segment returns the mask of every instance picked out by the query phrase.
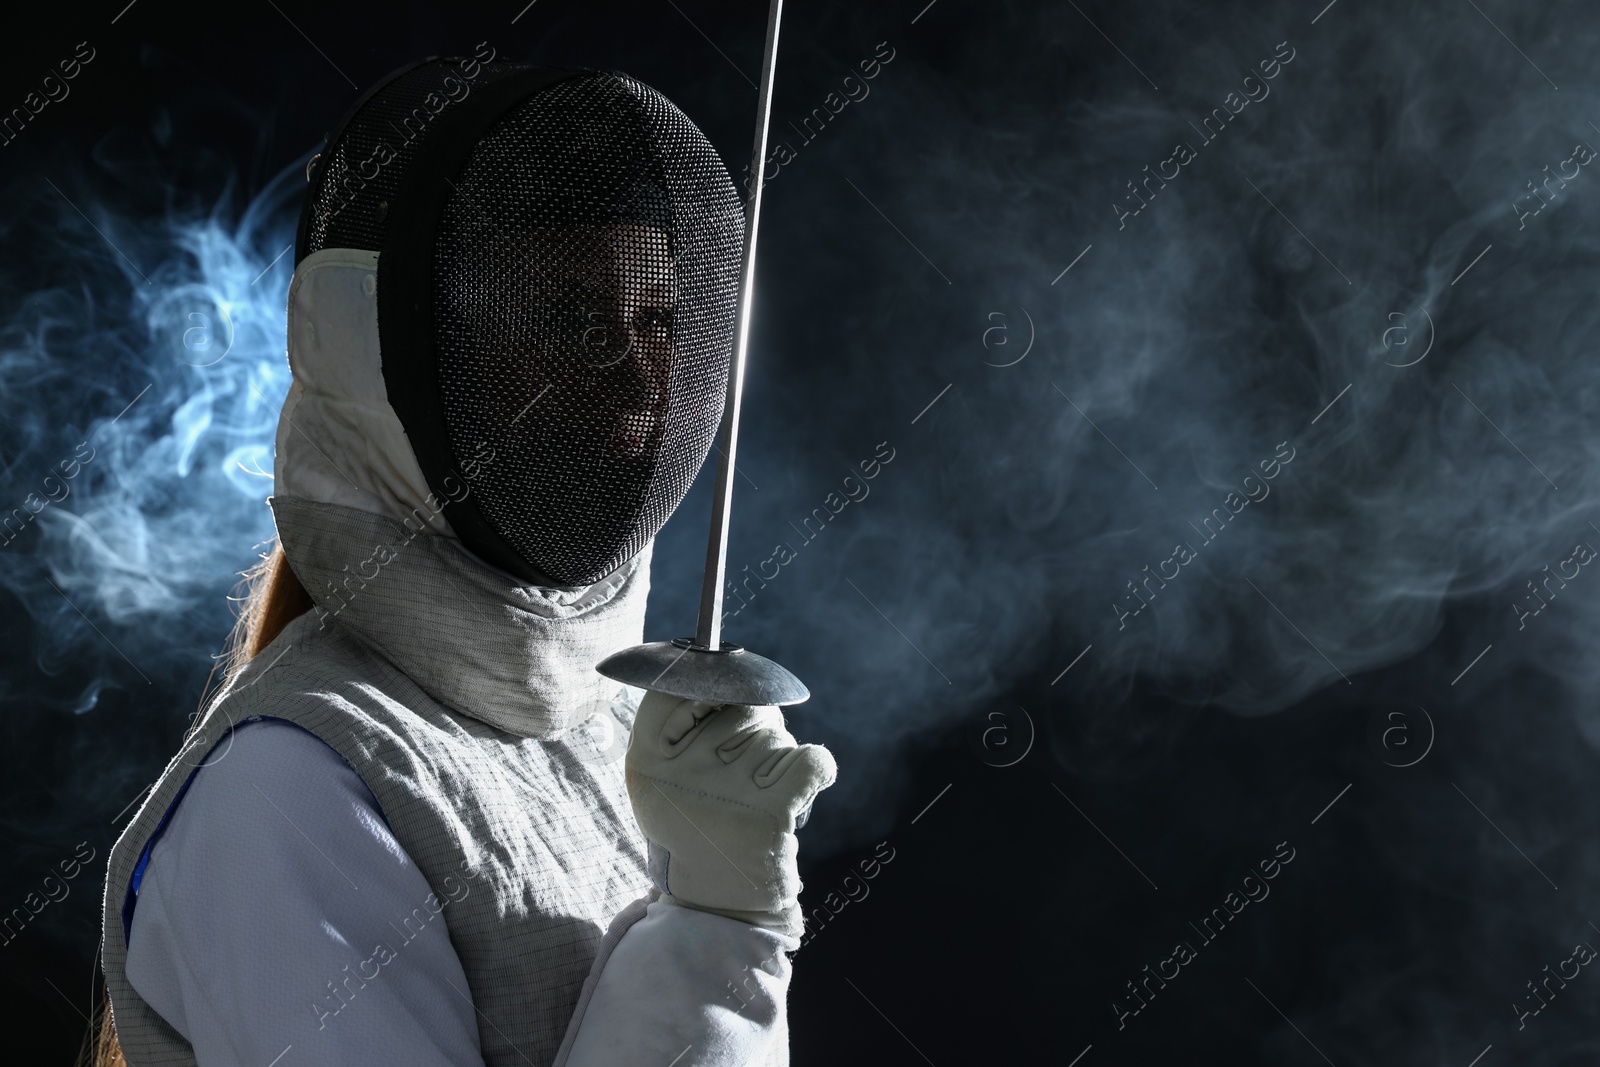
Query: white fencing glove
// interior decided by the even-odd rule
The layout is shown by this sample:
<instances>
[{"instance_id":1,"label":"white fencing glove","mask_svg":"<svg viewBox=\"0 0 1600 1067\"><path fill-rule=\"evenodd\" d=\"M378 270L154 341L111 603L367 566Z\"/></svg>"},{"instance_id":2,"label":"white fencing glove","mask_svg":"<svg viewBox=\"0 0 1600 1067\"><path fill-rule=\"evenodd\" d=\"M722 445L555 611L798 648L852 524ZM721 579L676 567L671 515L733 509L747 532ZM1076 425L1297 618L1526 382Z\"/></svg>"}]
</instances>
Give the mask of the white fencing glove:
<instances>
[{"instance_id":1,"label":"white fencing glove","mask_svg":"<svg viewBox=\"0 0 1600 1067\"><path fill-rule=\"evenodd\" d=\"M797 818L808 812L816 795L836 780L836 763L826 747L796 744L776 706L709 705L651 691L641 700L625 760L626 781L632 805L649 847L648 874L665 901L801 936L802 929L797 862Z\"/></svg>"}]
</instances>

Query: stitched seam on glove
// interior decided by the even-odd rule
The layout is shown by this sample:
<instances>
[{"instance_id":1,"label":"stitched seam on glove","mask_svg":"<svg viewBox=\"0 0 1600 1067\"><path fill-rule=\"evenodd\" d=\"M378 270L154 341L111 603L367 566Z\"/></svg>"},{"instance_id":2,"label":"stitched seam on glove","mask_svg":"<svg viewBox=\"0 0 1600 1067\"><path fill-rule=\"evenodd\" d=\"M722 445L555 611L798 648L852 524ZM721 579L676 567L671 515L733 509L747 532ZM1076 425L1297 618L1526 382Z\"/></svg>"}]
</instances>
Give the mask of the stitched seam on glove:
<instances>
[{"instance_id":1,"label":"stitched seam on glove","mask_svg":"<svg viewBox=\"0 0 1600 1067\"><path fill-rule=\"evenodd\" d=\"M682 794L714 800L732 806L767 817L777 822L778 816L766 809L749 804L738 799L684 786L677 782L660 778L641 772L635 772L639 778L656 784L658 788L662 786L671 786Z\"/></svg>"}]
</instances>

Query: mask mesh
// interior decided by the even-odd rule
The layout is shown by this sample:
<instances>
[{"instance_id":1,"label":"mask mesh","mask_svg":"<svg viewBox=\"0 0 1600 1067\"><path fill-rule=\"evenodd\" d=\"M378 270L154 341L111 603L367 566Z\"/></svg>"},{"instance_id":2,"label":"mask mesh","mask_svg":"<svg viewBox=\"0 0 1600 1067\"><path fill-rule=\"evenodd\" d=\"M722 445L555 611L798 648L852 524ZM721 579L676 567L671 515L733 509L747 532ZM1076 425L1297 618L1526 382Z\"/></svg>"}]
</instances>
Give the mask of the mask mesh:
<instances>
[{"instance_id":1,"label":"mask mesh","mask_svg":"<svg viewBox=\"0 0 1600 1067\"><path fill-rule=\"evenodd\" d=\"M438 378L448 433L457 455L473 455L488 441L495 457L472 484L479 511L518 555L560 585L596 582L643 549L682 500L706 456L720 421L733 337L744 214L723 165L701 131L659 93L624 75L596 73L561 82L512 109L478 145L452 184L435 241L434 306Z\"/></svg>"}]
</instances>

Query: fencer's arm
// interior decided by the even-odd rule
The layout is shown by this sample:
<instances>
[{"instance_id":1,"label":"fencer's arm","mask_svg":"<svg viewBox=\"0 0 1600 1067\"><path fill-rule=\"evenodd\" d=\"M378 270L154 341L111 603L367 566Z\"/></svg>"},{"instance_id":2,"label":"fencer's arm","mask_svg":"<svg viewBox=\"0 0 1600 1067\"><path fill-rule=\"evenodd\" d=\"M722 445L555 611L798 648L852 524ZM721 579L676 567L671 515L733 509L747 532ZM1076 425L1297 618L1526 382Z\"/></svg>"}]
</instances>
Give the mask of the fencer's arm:
<instances>
[{"instance_id":1,"label":"fencer's arm","mask_svg":"<svg viewBox=\"0 0 1600 1067\"><path fill-rule=\"evenodd\" d=\"M678 1067L781 1067L789 1062L785 1000L791 972L786 953L798 949L798 938L719 915L642 898L618 915L605 936L554 1067L611 1067L620 1063Z\"/></svg>"},{"instance_id":2,"label":"fencer's arm","mask_svg":"<svg viewBox=\"0 0 1600 1067\"><path fill-rule=\"evenodd\" d=\"M790 971L785 952L796 949L802 929L795 829L819 792L833 782L837 771L831 755L818 745L796 745L776 707L716 706L651 692L641 702L632 727L625 767L630 800L648 846L648 870L656 899L637 903L617 917L606 937L557 1060L557 1067L597 1067L601 1064L659 1064L663 1067L733 1067L788 1064L788 1033L785 1004Z\"/></svg>"},{"instance_id":3,"label":"fencer's arm","mask_svg":"<svg viewBox=\"0 0 1600 1067\"><path fill-rule=\"evenodd\" d=\"M242 726L206 760L151 851L134 911L125 974L138 994L191 1044L199 1067L245 1064L315 1067L402 1063L416 1067L483 1067L477 1022L461 965L426 880L391 834L367 786L334 750L312 735L286 723L267 721ZM394 916L418 917L401 929L389 925Z\"/></svg>"}]
</instances>

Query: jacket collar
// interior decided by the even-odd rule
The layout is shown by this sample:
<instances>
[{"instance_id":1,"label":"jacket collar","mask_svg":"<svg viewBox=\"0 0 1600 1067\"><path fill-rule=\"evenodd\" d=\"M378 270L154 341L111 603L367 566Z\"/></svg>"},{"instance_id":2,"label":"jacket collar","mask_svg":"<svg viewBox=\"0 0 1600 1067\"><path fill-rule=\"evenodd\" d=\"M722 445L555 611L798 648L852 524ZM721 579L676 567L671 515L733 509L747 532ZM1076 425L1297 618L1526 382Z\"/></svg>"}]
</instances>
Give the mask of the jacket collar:
<instances>
[{"instance_id":1,"label":"jacket collar","mask_svg":"<svg viewBox=\"0 0 1600 1067\"><path fill-rule=\"evenodd\" d=\"M331 503L276 496L269 501L291 569L310 594L323 627L342 626L393 663L431 697L453 711L520 737L556 738L604 708L622 687L595 672L594 665L610 653L641 642L651 554L650 547L597 584L572 593L529 586L474 557L453 538L436 535L421 520L405 522Z\"/></svg>"}]
</instances>

